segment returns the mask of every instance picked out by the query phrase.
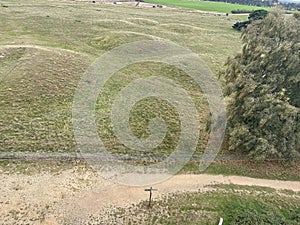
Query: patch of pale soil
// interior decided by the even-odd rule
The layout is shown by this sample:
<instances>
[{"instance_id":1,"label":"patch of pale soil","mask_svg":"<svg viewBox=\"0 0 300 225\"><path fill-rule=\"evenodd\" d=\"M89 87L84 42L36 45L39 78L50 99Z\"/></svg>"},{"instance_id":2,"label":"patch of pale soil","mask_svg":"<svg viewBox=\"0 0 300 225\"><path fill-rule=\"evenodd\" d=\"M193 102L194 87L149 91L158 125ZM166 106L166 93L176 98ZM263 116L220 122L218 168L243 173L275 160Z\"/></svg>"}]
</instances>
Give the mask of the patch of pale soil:
<instances>
[{"instance_id":1,"label":"patch of pale soil","mask_svg":"<svg viewBox=\"0 0 300 225\"><path fill-rule=\"evenodd\" d=\"M18 224L84 224L89 220L89 216L94 214L99 215L111 207L122 207L137 203L143 200L147 200L149 193L144 191L144 187L129 187L116 184L104 179L98 174L92 171L85 169L74 169L54 174L44 173L32 175L1 173L0 176L1 183L0 190L0 219L5 225ZM154 198L158 198L170 193L188 191L206 191L206 185L215 184L224 184L251 185L266 187L270 187L276 189L286 189L296 191L300 191L300 182L290 181L268 180L234 176L210 175L201 174L203 175L177 175L166 181L153 186L159 190L154 193Z\"/></svg>"},{"instance_id":2,"label":"patch of pale soil","mask_svg":"<svg viewBox=\"0 0 300 225\"><path fill-rule=\"evenodd\" d=\"M17 48L32 48L41 50L45 51L58 52L66 52L78 55L86 55L82 53L81 53L71 50L58 48L42 46L37 45L23 44L0 44L0 49Z\"/></svg>"}]
</instances>

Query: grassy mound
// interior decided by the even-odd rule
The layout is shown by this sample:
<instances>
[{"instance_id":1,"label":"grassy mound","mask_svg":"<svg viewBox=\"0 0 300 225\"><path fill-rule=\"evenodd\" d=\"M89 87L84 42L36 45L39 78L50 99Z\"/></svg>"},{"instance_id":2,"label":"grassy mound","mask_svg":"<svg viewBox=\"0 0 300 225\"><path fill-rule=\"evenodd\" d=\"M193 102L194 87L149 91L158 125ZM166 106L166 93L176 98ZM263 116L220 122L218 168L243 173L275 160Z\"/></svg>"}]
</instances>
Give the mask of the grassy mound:
<instances>
[{"instance_id":1,"label":"grassy mound","mask_svg":"<svg viewBox=\"0 0 300 225\"><path fill-rule=\"evenodd\" d=\"M88 63L85 59L78 54L68 52L54 49L44 50L37 48L29 48L25 47L13 48L1 48L0 53L2 57L0 61L1 68L0 73L1 80L0 89L0 96L1 102L0 106L1 114L0 116L1 126L0 138L2 142L0 152L45 152L50 151L59 152L74 151L74 142L72 137L71 122L71 116L72 98L74 91L81 76Z\"/></svg>"},{"instance_id":2,"label":"grassy mound","mask_svg":"<svg viewBox=\"0 0 300 225\"><path fill-rule=\"evenodd\" d=\"M199 55L210 67L215 74L221 69L227 57L233 55L241 49L239 34L230 27L241 17L234 15L229 17L201 13L187 10L142 8L97 4L82 2L56 1L42 0L37 3L33 1L22 1L12 0L2 3L9 7L1 8L0 23L2 28L0 35L0 108L1 112L0 119L0 153L29 153L33 152L64 153L73 153L78 152L72 130L72 109L73 97L79 80L91 62L104 53L122 44L140 40L167 40L188 48ZM138 78L144 78L154 75L172 79L183 87L193 99L197 107L201 121L199 144L197 148L197 153L202 153L207 139L206 123L208 119L207 101L200 89L181 71L173 67L159 63L140 63L123 68L108 81L98 98L96 120L99 136L109 151L126 156L140 155L140 152L131 151L119 142L115 136L111 124L110 115L112 103L118 92L129 83ZM164 141L155 152L153 158L163 159L172 151L178 140L180 127L176 110L170 105L163 101L151 98L140 102L133 108L130 120L132 131L138 137L145 137L149 136L148 121L155 116L161 116L167 123L170 129ZM278 177L286 178L285 172L281 175L281 169L276 169L276 173L271 172L267 169L256 172L252 169L256 164L248 167L241 163L245 169L241 170L240 164L236 165L229 162L224 164L216 164L211 167L211 173L222 173L227 170L229 174L252 174L259 177ZM184 168L182 172L198 171L198 162L191 162Z\"/></svg>"},{"instance_id":3,"label":"grassy mound","mask_svg":"<svg viewBox=\"0 0 300 225\"><path fill-rule=\"evenodd\" d=\"M1 80L0 89L1 109L0 121L1 127L0 137L1 143L0 152L16 153L21 152L54 152L69 153L77 151L72 129L71 113L74 93L81 77L90 63L100 55L122 44L140 40L151 40L155 39L168 40L191 49L207 62L214 72L220 70L226 58L238 50L239 35L230 28L234 20L230 18L173 10L156 9L148 8L137 9L133 7L126 7L78 2L54 1L25 2L13 0L4 3L7 7L2 9L0 17L2 31L0 35L0 76ZM201 121L201 136L197 152L203 151L207 135L205 128L208 117L208 109L206 100L201 91L186 74L173 67L161 64L145 63L139 63L122 69L109 80L98 97L96 118L99 135L108 149L116 153L127 154L129 150L118 142L111 127L110 118L111 105L117 93L134 79L156 75L172 79L186 89L196 103ZM158 115L164 118L171 128L164 142L159 148L157 157L162 157L169 154L177 142L180 129L177 112L168 103L155 99L146 99L135 106L130 119L134 134L139 137L147 137L148 133L148 123L151 118Z\"/></svg>"}]
</instances>

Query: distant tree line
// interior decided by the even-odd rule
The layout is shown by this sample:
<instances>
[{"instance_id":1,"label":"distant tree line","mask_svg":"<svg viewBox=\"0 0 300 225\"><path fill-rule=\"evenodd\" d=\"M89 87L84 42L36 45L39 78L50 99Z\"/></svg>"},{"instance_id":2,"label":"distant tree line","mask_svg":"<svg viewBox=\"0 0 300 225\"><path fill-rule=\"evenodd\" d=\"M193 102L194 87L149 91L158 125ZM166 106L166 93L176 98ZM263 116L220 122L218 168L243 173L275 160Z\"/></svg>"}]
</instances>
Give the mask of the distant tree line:
<instances>
[{"instance_id":1,"label":"distant tree line","mask_svg":"<svg viewBox=\"0 0 300 225\"><path fill-rule=\"evenodd\" d=\"M287 3L282 3L282 4L284 8L284 9L289 10L297 9L295 10L300 11L300 3L285 2Z\"/></svg>"},{"instance_id":2,"label":"distant tree line","mask_svg":"<svg viewBox=\"0 0 300 225\"><path fill-rule=\"evenodd\" d=\"M278 3L278 1L270 0L264 0L266 1L258 0L206 0L208 1L223 2L235 4L249 5L252 6L269 7L275 6L274 5L274 3Z\"/></svg>"}]
</instances>

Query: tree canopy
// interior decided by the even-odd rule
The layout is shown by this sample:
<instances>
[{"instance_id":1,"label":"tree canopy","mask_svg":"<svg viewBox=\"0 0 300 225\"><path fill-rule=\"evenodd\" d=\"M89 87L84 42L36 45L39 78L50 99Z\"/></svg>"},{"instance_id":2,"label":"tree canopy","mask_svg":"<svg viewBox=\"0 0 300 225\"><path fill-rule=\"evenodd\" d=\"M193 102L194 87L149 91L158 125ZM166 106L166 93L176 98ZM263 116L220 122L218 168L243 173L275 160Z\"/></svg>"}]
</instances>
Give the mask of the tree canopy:
<instances>
[{"instance_id":1,"label":"tree canopy","mask_svg":"<svg viewBox=\"0 0 300 225\"><path fill-rule=\"evenodd\" d=\"M260 20L265 18L268 14L269 13L265 10L255 10L249 14L248 19L247 21L239 22L235 23L232 27L237 30L240 31L245 28L251 23L257 20Z\"/></svg>"},{"instance_id":2,"label":"tree canopy","mask_svg":"<svg viewBox=\"0 0 300 225\"><path fill-rule=\"evenodd\" d=\"M225 73L226 85L226 94L229 98L228 110L229 148L233 150L241 151L257 159L280 158L294 159L299 158L300 152L300 53L300 22L299 17L295 17L286 18L279 10L275 10L262 20L258 20L250 24L242 33L242 40L244 45L241 53L232 58L230 58L226 64L227 68Z\"/></svg>"}]
</instances>

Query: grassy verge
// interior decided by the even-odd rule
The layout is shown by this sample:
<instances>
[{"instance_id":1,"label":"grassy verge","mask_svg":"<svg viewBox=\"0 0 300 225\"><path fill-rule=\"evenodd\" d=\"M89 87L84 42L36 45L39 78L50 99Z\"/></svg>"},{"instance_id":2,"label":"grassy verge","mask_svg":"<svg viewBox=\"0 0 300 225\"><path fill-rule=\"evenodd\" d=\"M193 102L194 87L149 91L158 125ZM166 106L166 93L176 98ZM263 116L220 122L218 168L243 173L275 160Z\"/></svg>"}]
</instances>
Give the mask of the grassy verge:
<instances>
[{"instance_id":1,"label":"grassy verge","mask_svg":"<svg viewBox=\"0 0 300 225\"><path fill-rule=\"evenodd\" d=\"M205 11L217 12L224 13L229 13L233 10L256 10L261 9L270 10L270 8L252 6L236 4L232 4L223 2L214 2L195 0L146 0L146 2L161 4L169 6L173 6L187 8L195 9Z\"/></svg>"},{"instance_id":2,"label":"grassy verge","mask_svg":"<svg viewBox=\"0 0 300 225\"><path fill-rule=\"evenodd\" d=\"M296 181L300 181L299 171L300 167L300 163L296 162L292 163L284 161L267 161L259 162L251 160L217 160L210 165L203 173L217 175L221 174L223 175L227 175L246 176L255 178L270 179L287 180ZM199 163L195 162L190 162L182 169L181 173L200 173L198 167L199 169Z\"/></svg>"},{"instance_id":3,"label":"grassy verge","mask_svg":"<svg viewBox=\"0 0 300 225\"><path fill-rule=\"evenodd\" d=\"M290 164L283 162L257 162L248 160L250 161L218 161L214 162L202 173L206 174L232 176L245 176L255 178L292 181L300 181L299 171L300 167L299 163ZM83 160L69 159L65 159L51 159L35 160L31 159L23 160L0 160L0 169L3 173L12 174L16 173L25 174L37 174L41 172L52 172L54 173L77 167L89 168L89 165ZM195 162L190 162L179 172L183 174L198 174L200 173L198 168L199 164Z\"/></svg>"}]
</instances>

